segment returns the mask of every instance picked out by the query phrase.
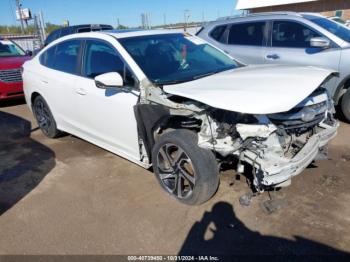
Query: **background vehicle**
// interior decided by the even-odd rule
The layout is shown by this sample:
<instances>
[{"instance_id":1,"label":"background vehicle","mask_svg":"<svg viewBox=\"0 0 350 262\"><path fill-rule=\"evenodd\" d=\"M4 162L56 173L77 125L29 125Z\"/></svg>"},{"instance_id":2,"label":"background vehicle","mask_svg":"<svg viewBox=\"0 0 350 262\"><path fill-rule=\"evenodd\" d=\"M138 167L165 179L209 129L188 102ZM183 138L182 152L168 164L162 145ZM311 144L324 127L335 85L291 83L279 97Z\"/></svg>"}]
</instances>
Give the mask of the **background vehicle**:
<instances>
[{"instance_id":1,"label":"background vehicle","mask_svg":"<svg viewBox=\"0 0 350 262\"><path fill-rule=\"evenodd\" d=\"M47 37L45 41L45 46L46 46L55 40L61 37L72 34L96 31L109 30L113 30L113 28L111 25L95 24L83 24L81 25L77 25L65 27L52 31Z\"/></svg>"},{"instance_id":2,"label":"background vehicle","mask_svg":"<svg viewBox=\"0 0 350 262\"><path fill-rule=\"evenodd\" d=\"M23 86L21 72L21 67L25 61L31 59L31 52L29 51L26 52L17 45L12 41L3 39L0 39L0 100L15 98L19 97L23 97Z\"/></svg>"},{"instance_id":3,"label":"background vehicle","mask_svg":"<svg viewBox=\"0 0 350 262\"><path fill-rule=\"evenodd\" d=\"M147 168L152 166L159 183L165 191L185 204L200 204L211 198L217 189L219 181L219 165L223 163L231 164L235 159L240 163L252 166L253 172L252 184L259 192L268 187L289 185L292 177L301 173L318 155L330 139L336 135L338 124L332 117L332 104L323 86L333 75L333 71L312 67L278 66L244 67L218 49L197 37L170 31L153 31L149 30L119 33L107 32L78 34L64 37L42 50L35 58L24 65L24 77L26 101L33 112L43 133L52 138L57 137L61 131L69 132ZM240 171L245 167L240 165Z\"/></svg>"},{"instance_id":4,"label":"background vehicle","mask_svg":"<svg viewBox=\"0 0 350 262\"><path fill-rule=\"evenodd\" d=\"M330 19L341 24L349 27L350 25L349 20L345 21L339 17L335 16L333 17L328 17L328 19Z\"/></svg>"},{"instance_id":5,"label":"background vehicle","mask_svg":"<svg viewBox=\"0 0 350 262\"><path fill-rule=\"evenodd\" d=\"M284 12L284 13L275 12L277 13L266 13L254 14L243 17L234 18L222 21L218 21L207 24L203 28L198 34L198 36L210 42L244 63L249 64L277 64L310 65L318 66L326 68L330 68L339 72L339 77L330 82L327 88L334 99L335 104L340 106L340 109L350 123L350 29L338 23L317 14Z\"/></svg>"}]
</instances>

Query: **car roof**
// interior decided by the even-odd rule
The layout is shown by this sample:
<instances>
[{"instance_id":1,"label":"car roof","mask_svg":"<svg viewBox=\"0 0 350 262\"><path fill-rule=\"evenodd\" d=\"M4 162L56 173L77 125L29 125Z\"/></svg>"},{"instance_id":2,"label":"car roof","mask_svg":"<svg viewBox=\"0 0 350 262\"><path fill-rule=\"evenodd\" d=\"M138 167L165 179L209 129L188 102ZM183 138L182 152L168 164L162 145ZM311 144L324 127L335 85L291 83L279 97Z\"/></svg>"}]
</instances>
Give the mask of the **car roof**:
<instances>
[{"instance_id":1,"label":"car roof","mask_svg":"<svg viewBox=\"0 0 350 262\"><path fill-rule=\"evenodd\" d=\"M65 27L58 28L61 29L77 28L86 27L107 27L114 28L110 25L104 24L81 24L77 25L73 25Z\"/></svg>"},{"instance_id":2,"label":"car roof","mask_svg":"<svg viewBox=\"0 0 350 262\"><path fill-rule=\"evenodd\" d=\"M204 26L225 24L231 22L247 21L251 21L269 19L274 19L278 18L279 19L282 17L287 17L302 18L306 16L311 17L323 17L323 16L317 13L296 12L284 11L280 11L276 12L269 12L253 13L242 15L223 17L219 18L215 21L210 22L204 25Z\"/></svg>"},{"instance_id":3,"label":"car roof","mask_svg":"<svg viewBox=\"0 0 350 262\"><path fill-rule=\"evenodd\" d=\"M67 40L79 38L101 38L101 36L111 36L117 39L128 38L128 37L147 36L155 35L176 34L180 34L182 33L177 31L171 30L108 30L106 31L98 31L79 33L70 34L56 39L53 41L49 43L49 46L54 43L62 42Z\"/></svg>"},{"instance_id":4,"label":"car roof","mask_svg":"<svg viewBox=\"0 0 350 262\"><path fill-rule=\"evenodd\" d=\"M103 27L114 28L110 25L106 24L81 24L77 25L67 26L65 27L63 26L54 30L49 34L51 34L58 31L63 30L67 30L81 28L95 28L93 27L99 28Z\"/></svg>"},{"instance_id":5,"label":"car roof","mask_svg":"<svg viewBox=\"0 0 350 262\"><path fill-rule=\"evenodd\" d=\"M181 34L181 32L177 32L177 31L163 29L153 30L147 30L133 29L135 30L129 29L131 30L112 30L96 32L93 33L103 34L107 34L112 36L118 39L123 38L131 37L144 36L156 35L171 34Z\"/></svg>"}]
</instances>

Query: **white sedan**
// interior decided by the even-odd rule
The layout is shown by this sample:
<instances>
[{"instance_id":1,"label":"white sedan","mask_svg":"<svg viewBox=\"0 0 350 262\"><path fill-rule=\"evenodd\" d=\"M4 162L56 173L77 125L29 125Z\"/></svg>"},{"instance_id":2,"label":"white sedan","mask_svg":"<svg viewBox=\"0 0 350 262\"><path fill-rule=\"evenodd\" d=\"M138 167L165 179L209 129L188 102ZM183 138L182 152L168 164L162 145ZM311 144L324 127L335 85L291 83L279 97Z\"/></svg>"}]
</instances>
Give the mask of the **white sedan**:
<instances>
[{"instance_id":1,"label":"white sedan","mask_svg":"<svg viewBox=\"0 0 350 262\"><path fill-rule=\"evenodd\" d=\"M25 63L23 73L25 97L36 118L43 133L53 139L65 131L95 144L146 168L153 167L156 177L164 190L182 202L188 204L201 204L213 196L218 187L220 166L224 163L247 175L256 191L261 191L271 187L280 187L289 185L292 177L299 174L323 152L328 141L336 135L338 124L333 118L333 105L322 85L333 77L333 71L312 67L272 66L244 66L213 46L195 36L167 31L137 31L111 32L86 33L66 36L55 41L41 51L35 58Z\"/></svg>"}]
</instances>

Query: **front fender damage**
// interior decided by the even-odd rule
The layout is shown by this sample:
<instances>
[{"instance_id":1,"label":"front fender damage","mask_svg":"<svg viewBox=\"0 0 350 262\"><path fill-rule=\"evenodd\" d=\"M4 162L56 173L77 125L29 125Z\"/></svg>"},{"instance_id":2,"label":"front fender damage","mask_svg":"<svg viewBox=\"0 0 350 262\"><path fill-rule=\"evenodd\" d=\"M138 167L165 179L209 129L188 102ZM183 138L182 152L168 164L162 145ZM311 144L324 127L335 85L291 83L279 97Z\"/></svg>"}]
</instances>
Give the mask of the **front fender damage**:
<instances>
[{"instance_id":1,"label":"front fender damage","mask_svg":"<svg viewBox=\"0 0 350 262\"><path fill-rule=\"evenodd\" d=\"M324 151L326 144L337 134L338 122L333 119L334 108L326 92L322 86L313 92L310 96L288 112L263 115L246 114L215 108L189 98L167 93L160 87L154 86L148 82L143 81L141 90L140 103L135 106L135 113L138 125L141 161L148 164L152 164L151 151L157 137L167 131L181 128L190 129L198 135L198 146L213 151L220 165L229 160L232 164L232 158L238 160L237 173L243 173L246 163L252 167L253 179L253 184L258 191L262 191L266 187L277 186L279 187L289 185L292 177L299 174L316 158L319 153Z\"/></svg>"},{"instance_id":2,"label":"front fender damage","mask_svg":"<svg viewBox=\"0 0 350 262\"><path fill-rule=\"evenodd\" d=\"M202 130L198 133L199 142L199 146L205 148L213 150L222 157L227 157L234 156L239 159L239 163L246 163L252 167L254 186L259 190L263 190L263 188L272 186L279 187L290 185L291 178L301 173L307 166L313 162L319 153L325 147L329 140L335 137L339 123L335 121L323 121L313 128L306 132L297 135L293 133L287 134L285 130L268 121L266 117L256 116L258 123L238 123L234 124L234 131L229 134L222 130L221 125L217 120L205 114L203 118ZM238 173L243 172L243 165L237 165Z\"/></svg>"}]
</instances>

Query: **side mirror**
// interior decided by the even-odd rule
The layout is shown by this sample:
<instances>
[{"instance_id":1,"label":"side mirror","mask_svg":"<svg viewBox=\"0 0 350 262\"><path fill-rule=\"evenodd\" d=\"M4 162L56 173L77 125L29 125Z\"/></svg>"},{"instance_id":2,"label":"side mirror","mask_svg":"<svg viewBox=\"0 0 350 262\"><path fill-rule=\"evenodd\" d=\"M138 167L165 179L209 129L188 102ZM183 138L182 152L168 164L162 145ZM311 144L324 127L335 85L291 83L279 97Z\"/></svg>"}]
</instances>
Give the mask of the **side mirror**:
<instances>
[{"instance_id":1,"label":"side mirror","mask_svg":"<svg viewBox=\"0 0 350 262\"><path fill-rule=\"evenodd\" d=\"M101 89L107 89L112 88L121 87L124 85L123 80L120 74L116 72L109 72L111 73L107 73L96 76L94 80L97 87Z\"/></svg>"},{"instance_id":2,"label":"side mirror","mask_svg":"<svg viewBox=\"0 0 350 262\"><path fill-rule=\"evenodd\" d=\"M310 46L312 47L319 48L323 48L325 49L330 47L331 43L329 39L322 37L313 37L315 38L311 38L310 42Z\"/></svg>"},{"instance_id":3,"label":"side mirror","mask_svg":"<svg viewBox=\"0 0 350 262\"><path fill-rule=\"evenodd\" d=\"M33 52L30 50L26 50L25 53L27 56L33 56Z\"/></svg>"}]
</instances>

